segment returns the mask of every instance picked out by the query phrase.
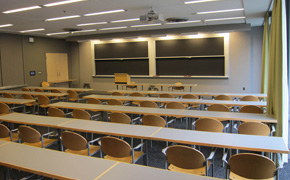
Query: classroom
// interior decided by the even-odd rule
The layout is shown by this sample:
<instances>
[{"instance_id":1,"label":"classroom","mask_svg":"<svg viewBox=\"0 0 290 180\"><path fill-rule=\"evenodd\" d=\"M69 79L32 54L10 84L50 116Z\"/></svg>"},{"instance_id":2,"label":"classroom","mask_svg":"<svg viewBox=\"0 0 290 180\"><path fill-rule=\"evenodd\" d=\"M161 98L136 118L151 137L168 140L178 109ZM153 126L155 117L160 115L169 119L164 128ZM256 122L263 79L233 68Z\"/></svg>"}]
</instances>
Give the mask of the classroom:
<instances>
[{"instance_id":1,"label":"classroom","mask_svg":"<svg viewBox=\"0 0 290 180\"><path fill-rule=\"evenodd\" d=\"M190 171L180 171L164 167L162 149L170 143L193 147L203 146L207 155L216 151L215 164L209 169L214 172L203 172L203 179L225 179L227 165L224 164L224 153L228 153L228 160L233 152L246 151L257 151L273 160L280 169L276 179L286 179L289 175L289 102L288 98L289 70L290 3L286 0L162 0L155 1L103 0L32 0L25 2L18 0L0 1L0 95L0 103L7 104L10 114L0 115L0 121L10 129L25 124L34 128L39 125L41 134L48 132L47 127L57 130L58 139L61 133L67 130L77 132L91 140L95 137L106 140L103 136L124 137L128 145L135 145L142 140L146 154L138 165L124 163L118 160L103 160L100 151L93 157L79 157L71 153L61 156L58 151L40 151L29 146L0 140L0 152L22 159L21 149L45 156L49 163L54 164L50 157L59 157L59 161L69 159L99 166L97 171L91 167L77 166L88 174L74 173L71 166L52 172L39 169L35 160L36 166L0 157L0 178L23 178L21 173L14 173L19 170L33 175L30 179L48 178L57 179L132 179L133 175L123 175L134 170L142 175L151 174L146 178L197 179L202 177ZM239 133L237 126L249 122L266 123L270 130L277 130L269 136L248 136L254 140L263 142L270 141L271 145L260 143L251 143ZM194 129L197 119L216 118L228 129L227 133L208 133L209 138L203 138L203 132ZM166 127L142 127L142 121L145 116L160 116L166 120ZM107 122L112 114L120 112L130 117L130 126ZM75 110L84 110L92 116L96 115L101 121L87 122L73 116ZM240 112L243 106L255 106L263 110L262 114L254 113L249 116ZM49 108L58 108L69 114L65 118L49 117ZM216 104L221 104L232 112L209 112L209 107ZM150 100L159 106L153 109L142 108L141 103ZM170 109L166 106L173 102L181 104L187 109ZM50 105L40 106L41 95L48 97ZM252 95L258 98L256 102L240 100L247 95ZM226 95L231 99L224 101L215 98L220 95ZM108 103L112 100L122 102L122 107ZM89 99L97 99L101 104L91 104ZM52 147L59 150L62 145L60 141ZM239 141L225 140L228 134ZM23 161L27 161L35 155L27 154ZM197 99L185 99L184 95L197 97ZM70 90L78 93L73 99ZM12 94L12 101L4 94ZM174 99L168 96L161 97L166 93L170 94ZM136 97L130 96L133 92L138 93ZM118 92L123 96L111 96ZM29 92L24 93L23 88L27 88ZM126 79L118 81L119 76ZM25 94L34 98L29 100ZM228 125L225 120L230 120Z\"/></svg>"}]
</instances>

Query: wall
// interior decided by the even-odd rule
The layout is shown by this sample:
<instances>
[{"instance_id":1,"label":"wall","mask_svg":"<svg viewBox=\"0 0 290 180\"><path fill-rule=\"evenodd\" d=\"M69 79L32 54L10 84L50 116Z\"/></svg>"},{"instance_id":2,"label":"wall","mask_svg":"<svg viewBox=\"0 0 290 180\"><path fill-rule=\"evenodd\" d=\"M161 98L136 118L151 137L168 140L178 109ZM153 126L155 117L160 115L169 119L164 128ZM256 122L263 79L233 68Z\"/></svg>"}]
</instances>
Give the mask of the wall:
<instances>
[{"instance_id":1,"label":"wall","mask_svg":"<svg viewBox=\"0 0 290 180\"><path fill-rule=\"evenodd\" d=\"M262 42L260 37L261 27L255 28L252 31L230 32L230 41L229 45L230 49L229 56L229 79L181 79L159 78L131 78L131 80L140 83L173 83L177 82L188 83L196 83L199 85L193 89L194 91L213 92L234 92L241 93L243 92L260 93L260 81L261 75L260 70L261 58L261 54L258 50L261 48ZM114 82L114 78L92 78L94 65L93 60L93 51L91 42L82 42L79 49L80 55L80 68L81 72L80 74L81 84L86 83L90 83L92 88L93 88L97 91L103 91L110 90L115 88ZM246 90L243 90L244 86ZM215 88L213 89L213 84Z\"/></svg>"}]
</instances>

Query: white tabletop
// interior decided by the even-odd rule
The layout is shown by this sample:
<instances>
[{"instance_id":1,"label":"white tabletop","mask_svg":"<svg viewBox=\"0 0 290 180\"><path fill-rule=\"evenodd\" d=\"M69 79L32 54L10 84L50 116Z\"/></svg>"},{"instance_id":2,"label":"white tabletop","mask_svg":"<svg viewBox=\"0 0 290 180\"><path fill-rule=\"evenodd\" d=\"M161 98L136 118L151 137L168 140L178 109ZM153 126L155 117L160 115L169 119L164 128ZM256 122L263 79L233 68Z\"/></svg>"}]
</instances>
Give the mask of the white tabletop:
<instances>
[{"instance_id":1,"label":"white tabletop","mask_svg":"<svg viewBox=\"0 0 290 180\"><path fill-rule=\"evenodd\" d=\"M35 96L42 95L56 97L66 96L69 94L67 93L57 93L41 92L25 91L13 91L8 90L4 91L0 91L0 95L2 93L19 94L26 94Z\"/></svg>"}]
</instances>

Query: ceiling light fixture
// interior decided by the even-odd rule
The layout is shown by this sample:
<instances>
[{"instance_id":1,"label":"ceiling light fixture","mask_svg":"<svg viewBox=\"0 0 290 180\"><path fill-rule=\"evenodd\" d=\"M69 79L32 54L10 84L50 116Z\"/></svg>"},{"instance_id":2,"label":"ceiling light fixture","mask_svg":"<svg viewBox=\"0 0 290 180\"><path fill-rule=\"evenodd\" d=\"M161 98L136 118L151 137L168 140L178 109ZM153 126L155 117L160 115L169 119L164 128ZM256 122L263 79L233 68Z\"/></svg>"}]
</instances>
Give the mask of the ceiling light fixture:
<instances>
[{"instance_id":1,"label":"ceiling light fixture","mask_svg":"<svg viewBox=\"0 0 290 180\"><path fill-rule=\"evenodd\" d=\"M77 26L84 26L97 25L102 24L106 24L109 22L98 22L94 23L87 23L81 24L77 24Z\"/></svg>"},{"instance_id":2,"label":"ceiling light fixture","mask_svg":"<svg viewBox=\"0 0 290 180\"><path fill-rule=\"evenodd\" d=\"M134 21L138 21L141 19L137 18L131 18L133 19L129 19L119 20L111 21L111 23L115 23L124 22Z\"/></svg>"},{"instance_id":3,"label":"ceiling light fixture","mask_svg":"<svg viewBox=\"0 0 290 180\"><path fill-rule=\"evenodd\" d=\"M69 34L69 32L58 32L56 33L52 33L46 34L47 36L56 35Z\"/></svg>"},{"instance_id":4,"label":"ceiling light fixture","mask_svg":"<svg viewBox=\"0 0 290 180\"><path fill-rule=\"evenodd\" d=\"M51 3L49 3L42 6L49 7L56 6L66 4L78 2L85 1L87 0L65 0L67 1L62 1Z\"/></svg>"},{"instance_id":5,"label":"ceiling light fixture","mask_svg":"<svg viewBox=\"0 0 290 180\"><path fill-rule=\"evenodd\" d=\"M237 9L232 9L224 10L212 11L200 12L195 13L197 14L204 14L219 13L227 12L238 11L243 11L244 9L245 8L241 8Z\"/></svg>"},{"instance_id":6,"label":"ceiling light fixture","mask_svg":"<svg viewBox=\"0 0 290 180\"><path fill-rule=\"evenodd\" d=\"M201 22L201 20L193 20L195 21L191 21L177 22L169 22L165 24L176 24L189 23L194 23Z\"/></svg>"},{"instance_id":7,"label":"ceiling light fixture","mask_svg":"<svg viewBox=\"0 0 290 180\"><path fill-rule=\"evenodd\" d=\"M19 12L24 11L36 9L42 8L39 6L32 6L30 7L20 8L12 10L8 10L3 12L2 13L6 14Z\"/></svg>"},{"instance_id":8,"label":"ceiling light fixture","mask_svg":"<svg viewBox=\"0 0 290 180\"><path fill-rule=\"evenodd\" d=\"M46 30L43 28L38 28L40 29L35 29L27 30L19 31L22 33L33 32Z\"/></svg>"},{"instance_id":9,"label":"ceiling light fixture","mask_svg":"<svg viewBox=\"0 0 290 180\"><path fill-rule=\"evenodd\" d=\"M69 16L59 17L46 19L43 21L53 21L66 19L77 18L81 16L79 15L71 15L73 16Z\"/></svg>"},{"instance_id":10,"label":"ceiling light fixture","mask_svg":"<svg viewBox=\"0 0 290 180\"><path fill-rule=\"evenodd\" d=\"M2 24L4 25L0 25L0 28L5 27L9 27L14 25L12 24Z\"/></svg>"},{"instance_id":11,"label":"ceiling light fixture","mask_svg":"<svg viewBox=\"0 0 290 180\"><path fill-rule=\"evenodd\" d=\"M160 23L156 24L151 24L139 25L135 25L129 27L141 27L154 26L163 25Z\"/></svg>"},{"instance_id":12,"label":"ceiling light fixture","mask_svg":"<svg viewBox=\"0 0 290 180\"><path fill-rule=\"evenodd\" d=\"M84 16L89 16L100 15L105 14L116 13L123 12L126 10L122 9L119 9L115 10L105 11L93 13L84 14Z\"/></svg>"},{"instance_id":13,"label":"ceiling light fixture","mask_svg":"<svg viewBox=\"0 0 290 180\"><path fill-rule=\"evenodd\" d=\"M245 17L231 17L229 18L223 18L213 19L209 19L205 20L205 22L214 21L227 20L240 19L245 19Z\"/></svg>"},{"instance_id":14,"label":"ceiling light fixture","mask_svg":"<svg viewBox=\"0 0 290 180\"><path fill-rule=\"evenodd\" d=\"M127 26L123 26L121 27L116 27L106 28L102 28L98 30L109 30L118 29L122 29L127 28Z\"/></svg>"},{"instance_id":15,"label":"ceiling light fixture","mask_svg":"<svg viewBox=\"0 0 290 180\"><path fill-rule=\"evenodd\" d=\"M184 4L188 4L199 3L209 2L216 1L222 1L220 0L197 0L193 1L188 1L184 2Z\"/></svg>"},{"instance_id":16,"label":"ceiling light fixture","mask_svg":"<svg viewBox=\"0 0 290 180\"><path fill-rule=\"evenodd\" d=\"M91 29L89 30L85 30L77 31L73 31L72 34L78 33L89 32L97 31L97 29Z\"/></svg>"}]
</instances>

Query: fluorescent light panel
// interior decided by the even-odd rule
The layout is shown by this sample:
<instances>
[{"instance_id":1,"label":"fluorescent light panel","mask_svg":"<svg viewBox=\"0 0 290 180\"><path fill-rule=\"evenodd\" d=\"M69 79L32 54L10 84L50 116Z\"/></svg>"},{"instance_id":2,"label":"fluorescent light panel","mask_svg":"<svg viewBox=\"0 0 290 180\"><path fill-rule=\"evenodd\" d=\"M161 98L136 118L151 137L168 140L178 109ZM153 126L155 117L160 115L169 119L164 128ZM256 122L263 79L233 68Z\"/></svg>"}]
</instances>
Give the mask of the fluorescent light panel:
<instances>
[{"instance_id":1,"label":"fluorescent light panel","mask_svg":"<svg viewBox=\"0 0 290 180\"><path fill-rule=\"evenodd\" d=\"M206 22L210 21L214 21L227 20L239 19L243 19L246 17L232 17L228 18L223 18L213 19L209 19L205 20Z\"/></svg>"},{"instance_id":2,"label":"fluorescent light panel","mask_svg":"<svg viewBox=\"0 0 290 180\"><path fill-rule=\"evenodd\" d=\"M45 34L49 36L53 35L57 35L68 34L70 32L56 32L58 33L53 33Z\"/></svg>"},{"instance_id":3,"label":"fluorescent light panel","mask_svg":"<svg viewBox=\"0 0 290 180\"><path fill-rule=\"evenodd\" d=\"M106 24L109 22L98 22L94 23L87 23L81 24L77 24L77 26L84 26L97 25L102 24Z\"/></svg>"},{"instance_id":4,"label":"fluorescent light panel","mask_svg":"<svg viewBox=\"0 0 290 180\"><path fill-rule=\"evenodd\" d=\"M176 24L189 23L194 23L201 22L201 20L193 20L195 21L191 21L177 22L169 22L165 24Z\"/></svg>"},{"instance_id":5,"label":"fluorescent light panel","mask_svg":"<svg viewBox=\"0 0 290 180\"><path fill-rule=\"evenodd\" d=\"M219 13L227 12L238 11L243 11L244 9L245 8L241 8L237 9L231 9L225 10L211 11L201 12L197 12L197 14L204 14Z\"/></svg>"},{"instance_id":6,"label":"fluorescent light panel","mask_svg":"<svg viewBox=\"0 0 290 180\"><path fill-rule=\"evenodd\" d=\"M100 12L92 13L84 14L84 16L89 16L100 15L104 14L117 13L126 11L123 9L116 9L118 10L113 10Z\"/></svg>"},{"instance_id":7,"label":"fluorescent light panel","mask_svg":"<svg viewBox=\"0 0 290 180\"><path fill-rule=\"evenodd\" d=\"M116 27L106 28L102 28L98 30L109 30L118 29L122 29L127 28L127 26L123 26L121 27Z\"/></svg>"},{"instance_id":8,"label":"fluorescent light panel","mask_svg":"<svg viewBox=\"0 0 290 180\"><path fill-rule=\"evenodd\" d=\"M119 20L111 21L111 23L115 23L124 22L134 21L138 21L141 19L139 18L131 18L133 19L129 19Z\"/></svg>"},{"instance_id":9,"label":"fluorescent light panel","mask_svg":"<svg viewBox=\"0 0 290 180\"><path fill-rule=\"evenodd\" d=\"M139 25L135 25L129 27L143 27L154 26L163 25L160 23L156 24L151 24Z\"/></svg>"},{"instance_id":10,"label":"fluorescent light panel","mask_svg":"<svg viewBox=\"0 0 290 180\"><path fill-rule=\"evenodd\" d=\"M89 30L84 30L76 31L72 32L73 34L78 33L90 32L97 31L96 29L91 29Z\"/></svg>"},{"instance_id":11,"label":"fluorescent light panel","mask_svg":"<svg viewBox=\"0 0 290 180\"><path fill-rule=\"evenodd\" d=\"M14 25L12 24L2 24L4 25L0 25L0 28L5 27L9 27Z\"/></svg>"},{"instance_id":12,"label":"fluorescent light panel","mask_svg":"<svg viewBox=\"0 0 290 180\"><path fill-rule=\"evenodd\" d=\"M21 33L32 32L41 31L46 30L44 28L40 28L38 29L34 29L28 30L20 31Z\"/></svg>"},{"instance_id":13,"label":"fluorescent light panel","mask_svg":"<svg viewBox=\"0 0 290 180\"><path fill-rule=\"evenodd\" d=\"M188 1L184 2L184 4L188 4L201 3L207 2L218 1L222 1L220 0L197 0L193 1Z\"/></svg>"},{"instance_id":14,"label":"fluorescent light panel","mask_svg":"<svg viewBox=\"0 0 290 180\"><path fill-rule=\"evenodd\" d=\"M62 1L46 4L43 6L48 7L49 7L61 5L66 4L78 2L85 1L87 0L65 0L67 1Z\"/></svg>"},{"instance_id":15,"label":"fluorescent light panel","mask_svg":"<svg viewBox=\"0 0 290 180\"><path fill-rule=\"evenodd\" d=\"M73 15L71 16L58 17L54 18L45 19L45 21L50 21L61 20L66 19L77 18L81 16L79 15Z\"/></svg>"},{"instance_id":16,"label":"fluorescent light panel","mask_svg":"<svg viewBox=\"0 0 290 180\"><path fill-rule=\"evenodd\" d=\"M6 14L19 12L24 11L36 9L42 8L39 6L32 6L30 7L20 8L12 10L10 10L2 12L2 13Z\"/></svg>"}]
</instances>

